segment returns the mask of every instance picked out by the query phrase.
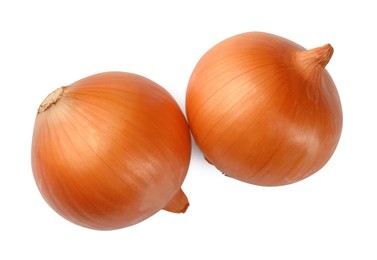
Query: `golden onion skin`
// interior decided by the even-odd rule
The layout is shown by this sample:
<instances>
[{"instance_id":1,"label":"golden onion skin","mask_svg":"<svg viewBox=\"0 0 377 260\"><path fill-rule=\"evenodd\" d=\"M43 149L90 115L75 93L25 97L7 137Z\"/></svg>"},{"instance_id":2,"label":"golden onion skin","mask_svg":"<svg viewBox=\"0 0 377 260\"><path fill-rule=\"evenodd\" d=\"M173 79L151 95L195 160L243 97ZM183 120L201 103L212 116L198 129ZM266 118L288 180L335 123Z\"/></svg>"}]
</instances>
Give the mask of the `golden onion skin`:
<instances>
[{"instance_id":1,"label":"golden onion skin","mask_svg":"<svg viewBox=\"0 0 377 260\"><path fill-rule=\"evenodd\" d=\"M333 48L328 44L322 47L309 50L283 37L261 32L249 32L230 37L211 48L199 61L194 70L188 83L186 99L186 111L189 125L195 141L207 160L226 175L248 183L264 186L274 186L290 184L302 180L316 172L326 164L334 152L340 139L342 128L342 109L339 95L331 76L325 68L333 53Z\"/></svg>"},{"instance_id":2,"label":"golden onion skin","mask_svg":"<svg viewBox=\"0 0 377 260\"><path fill-rule=\"evenodd\" d=\"M191 151L191 143L189 129L184 116L178 105L170 94L156 83L139 75L122 72L106 72L87 77L52 93L40 106L35 122L32 146L32 168L36 183L43 197L52 208L63 217L74 223L91 229L106 230L118 229L139 223L164 208L173 212L184 212L189 205L186 197L181 188L189 167Z\"/></svg>"}]
</instances>

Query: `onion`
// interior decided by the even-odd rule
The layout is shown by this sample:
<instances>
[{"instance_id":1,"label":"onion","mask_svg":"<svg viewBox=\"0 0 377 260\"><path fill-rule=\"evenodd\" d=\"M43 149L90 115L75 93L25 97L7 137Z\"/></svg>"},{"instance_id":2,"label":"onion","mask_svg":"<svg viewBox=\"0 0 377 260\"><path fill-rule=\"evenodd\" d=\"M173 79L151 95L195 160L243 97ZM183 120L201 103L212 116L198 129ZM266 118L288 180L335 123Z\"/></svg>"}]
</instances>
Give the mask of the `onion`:
<instances>
[{"instance_id":1,"label":"onion","mask_svg":"<svg viewBox=\"0 0 377 260\"><path fill-rule=\"evenodd\" d=\"M299 181L315 173L327 163L336 148L340 138L342 127L342 110L339 96L335 84L325 68L333 53L333 48L329 44L308 51L292 41L275 35L259 32L250 32L234 36L219 43L212 48L200 59L193 72L188 84L186 100L186 109L189 125L196 143L203 153L206 159L226 175L248 183L265 186L285 185Z\"/></svg>"},{"instance_id":2,"label":"onion","mask_svg":"<svg viewBox=\"0 0 377 260\"><path fill-rule=\"evenodd\" d=\"M183 113L171 95L157 84L141 76L123 72L107 72L90 76L76 82L69 86L57 89L46 98L39 108L35 123L32 144L32 167L35 180L39 190L47 202L55 211L68 220L83 227L100 230L108 230L122 228L141 222L162 209L177 213L185 211L189 204L186 196L180 188L188 171L191 152L191 143L189 129Z\"/></svg>"}]
</instances>

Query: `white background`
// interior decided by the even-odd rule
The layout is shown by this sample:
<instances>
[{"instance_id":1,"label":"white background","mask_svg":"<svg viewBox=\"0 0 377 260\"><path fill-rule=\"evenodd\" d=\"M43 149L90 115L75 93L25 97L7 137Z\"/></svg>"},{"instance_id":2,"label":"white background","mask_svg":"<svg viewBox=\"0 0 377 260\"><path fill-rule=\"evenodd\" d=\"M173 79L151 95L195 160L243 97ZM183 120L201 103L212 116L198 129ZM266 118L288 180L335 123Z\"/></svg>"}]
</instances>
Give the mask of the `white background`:
<instances>
[{"instance_id":1,"label":"white background","mask_svg":"<svg viewBox=\"0 0 377 260\"><path fill-rule=\"evenodd\" d=\"M0 186L0 259L52 259L291 259L377 259L376 116L377 109L376 94L376 13L371 1L332 1L328 0L304 1L237 1L193 1L92 1L13 1L0 0L0 106L1 120L0 151L1 155ZM337 86L341 97L344 115L343 133L336 152L327 165L317 173L304 181L284 187L265 188L247 184L225 177L204 161L198 149L194 145L191 165L183 188L189 198L191 205L187 212L179 215L161 211L145 221L129 228L113 231L95 231L76 226L57 215L43 200L35 185L30 164L31 139L36 110L45 96L56 88L95 73L113 70L133 72L152 79L167 89L184 109L185 91L189 77L197 61L214 44L233 35L249 31L263 31L280 35L294 41L307 48L314 48L330 42L336 51L327 67Z\"/></svg>"}]
</instances>

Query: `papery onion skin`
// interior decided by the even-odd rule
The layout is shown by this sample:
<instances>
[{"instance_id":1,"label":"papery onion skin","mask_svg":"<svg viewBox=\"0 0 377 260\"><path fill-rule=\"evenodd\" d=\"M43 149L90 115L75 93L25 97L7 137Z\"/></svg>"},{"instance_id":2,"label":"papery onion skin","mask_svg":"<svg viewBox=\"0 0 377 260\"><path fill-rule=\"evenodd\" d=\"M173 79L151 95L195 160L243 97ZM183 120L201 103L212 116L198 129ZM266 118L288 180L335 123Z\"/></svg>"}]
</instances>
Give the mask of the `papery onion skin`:
<instances>
[{"instance_id":1,"label":"papery onion skin","mask_svg":"<svg viewBox=\"0 0 377 260\"><path fill-rule=\"evenodd\" d=\"M169 93L155 82L135 74L123 72L106 72L87 77L68 86L58 89L47 98L40 107L35 122L32 145L32 169L37 186L47 203L59 214L70 221L84 227L100 230L110 230L122 228L141 222L165 207L170 212L185 212L189 204L186 196L181 189L188 170L191 152L191 143L189 129L185 118L177 103Z\"/></svg>"},{"instance_id":2,"label":"papery onion skin","mask_svg":"<svg viewBox=\"0 0 377 260\"><path fill-rule=\"evenodd\" d=\"M337 147L342 132L342 109L339 95L331 77L325 68L333 53L333 48L328 44L322 47L307 51L301 46L280 36L261 32L249 32L230 37L211 48L199 61L194 70L188 83L186 99L186 111L189 125L195 141L207 160L226 175L248 183L264 186L276 186L290 184L302 180L316 172L326 164Z\"/></svg>"}]
</instances>

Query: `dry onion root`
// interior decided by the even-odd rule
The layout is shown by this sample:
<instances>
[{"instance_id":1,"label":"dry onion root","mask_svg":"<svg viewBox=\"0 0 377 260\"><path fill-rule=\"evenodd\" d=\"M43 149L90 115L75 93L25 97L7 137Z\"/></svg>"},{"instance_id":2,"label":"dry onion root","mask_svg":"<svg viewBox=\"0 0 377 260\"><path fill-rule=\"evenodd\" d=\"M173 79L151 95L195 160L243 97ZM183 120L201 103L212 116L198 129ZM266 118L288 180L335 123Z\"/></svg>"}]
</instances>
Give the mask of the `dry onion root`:
<instances>
[{"instance_id":1,"label":"dry onion root","mask_svg":"<svg viewBox=\"0 0 377 260\"><path fill-rule=\"evenodd\" d=\"M248 183L266 186L284 185L299 181L315 173L327 163L336 148L340 138L342 127L342 111L340 99L335 85L330 75L325 68L333 53L333 48L329 44L308 51L292 41L275 35L259 32L251 32L234 36L223 41L212 48L200 59L193 72L188 84L186 100L186 109L189 125L195 140L207 160L226 175Z\"/></svg>"},{"instance_id":2,"label":"dry onion root","mask_svg":"<svg viewBox=\"0 0 377 260\"><path fill-rule=\"evenodd\" d=\"M146 219L162 209L177 213L185 211L189 204L186 196L180 188L188 171L191 152L191 145L189 129L183 113L171 95L156 83L138 75L121 72L108 72L94 75L78 81L67 87L60 88L50 94L40 106L35 122L32 146L32 168L36 183L45 200L59 214L73 223L89 228L101 230L117 229L133 225Z\"/></svg>"}]
</instances>

